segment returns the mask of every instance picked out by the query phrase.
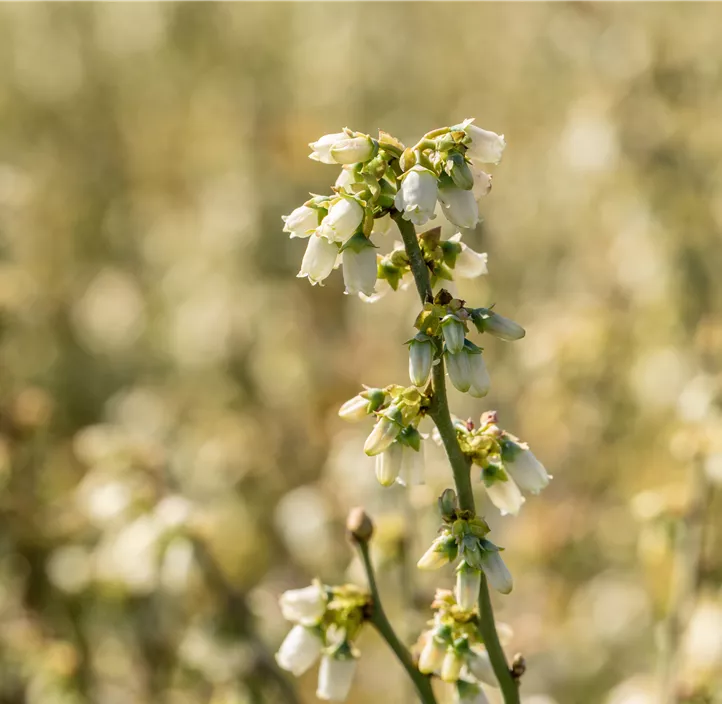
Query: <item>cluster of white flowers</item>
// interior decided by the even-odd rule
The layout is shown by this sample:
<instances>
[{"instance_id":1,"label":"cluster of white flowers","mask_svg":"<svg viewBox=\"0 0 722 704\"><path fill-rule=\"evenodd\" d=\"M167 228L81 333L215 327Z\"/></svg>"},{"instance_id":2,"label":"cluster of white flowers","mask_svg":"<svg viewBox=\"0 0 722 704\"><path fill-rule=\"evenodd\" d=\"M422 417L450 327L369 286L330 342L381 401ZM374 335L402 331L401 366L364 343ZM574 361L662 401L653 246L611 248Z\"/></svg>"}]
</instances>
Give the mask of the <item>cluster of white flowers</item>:
<instances>
[{"instance_id":1,"label":"cluster of white flowers","mask_svg":"<svg viewBox=\"0 0 722 704\"><path fill-rule=\"evenodd\" d=\"M481 468L481 477L491 502L504 514L517 515L525 501L522 491L537 494L548 485L551 478L543 465L535 456L528 445L507 431L500 429L497 424L498 418L496 411L488 411L481 416L478 429L471 421L454 420L454 425L461 448L474 464ZM440 435L436 431L431 435L437 443L441 443Z\"/></svg>"},{"instance_id":2,"label":"cluster of white flowers","mask_svg":"<svg viewBox=\"0 0 722 704\"><path fill-rule=\"evenodd\" d=\"M280 667L296 676L302 675L321 658L316 695L320 699L330 701L344 701L350 690L355 671L358 654L353 645L363 622L363 611L368 601L368 596L351 586L332 588L316 582L305 588L287 591L279 598L283 617L294 624L275 656Z\"/></svg>"},{"instance_id":3,"label":"cluster of white flowers","mask_svg":"<svg viewBox=\"0 0 722 704\"><path fill-rule=\"evenodd\" d=\"M509 342L525 337L524 328L489 307L471 307L437 284L459 277L476 277L487 273L487 255L473 250L463 242L461 231L445 239L439 226L417 233L413 226L423 226L441 214L454 228L471 229L479 222L478 201L491 189L491 176L480 169L482 164L498 164L505 147L504 137L482 129L469 121L430 132L409 149L383 131L377 139L349 130L325 136L311 144L313 160L343 166L330 196L314 196L284 219L286 233L309 239L299 275L317 284L342 264L346 292L374 302L387 291L402 288L413 274L422 303L414 337L408 341L410 386L368 387L340 407L339 416L355 422L373 416L375 423L363 446L366 454L376 458L376 477L383 486L419 482L423 473L423 437L417 427L427 414L447 429L444 439L452 459L453 426L461 453L452 460L460 498L449 488L438 499L443 523L438 536L418 562L419 569L432 570L457 561L455 592L439 591L432 606L436 611L432 627L421 636L418 671L452 684L458 704L483 704L487 701L480 684L500 685L505 693L516 690L515 673L496 660L493 668L479 632L479 596L484 580L503 595L512 591L513 581L496 545L487 539L489 525L475 514L473 496L458 478L468 466L478 466L490 500L504 513L517 514L524 500L522 490L537 494L551 479L525 443L498 427L495 411L483 414L479 428L449 416L443 374L445 368L455 389L480 399L489 393L491 382L481 348L468 338L471 327ZM309 604L309 616L288 607L289 600L299 600L299 592L287 592L282 601L285 616L296 624L279 651L278 664L297 675L306 670L322 655L318 696L327 699L345 698L353 672L354 652L350 642L364 618L361 600L340 621L328 591L300 591ZM382 255L373 239L391 232L393 222L403 239ZM365 537L351 531L370 570ZM433 438L442 441L437 427Z\"/></svg>"},{"instance_id":4,"label":"cluster of white flowers","mask_svg":"<svg viewBox=\"0 0 722 704\"><path fill-rule=\"evenodd\" d=\"M491 189L491 176L477 168L478 164L499 162L505 145L503 137L474 126L471 119L439 133L434 140L427 138L410 150L386 133L381 133L378 140L352 130L326 135L311 144L311 159L327 164L337 164L343 167L329 196L315 196L283 218L285 231L293 238L309 238L298 277L307 277L312 284L322 283L337 267L342 266L346 292L372 301L387 290L377 291L377 280L385 280L393 290L409 271L402 248L396 247L390 255L377 254L375 240L388 233L391 225L390 213L395 209L415 225L423 225L434 218L437 204L448 221L461 228L474 228L479 221L478 200ZM475 252L460 241L460 233L450 240L460 249L456 273L463 277L473 277L486 272L486 255Z\"/></svg>"},{"instance_id":5,"label":"cluster of white flowers","mask_svg":"<svg viewBox=\"0 0 722 704\"><path fill-rule=\"evenodd\" d=\"M487 652L477 626L476 615L461 607L456 596L451 591L439 589L436 593L432 606L435 612L429 628L421 634L417 646L419 650L418 668L421 673L439 676L442 681L454 685L455 701L459 704L486 704L487 699L481 687L482 684L492 687L499 686Z\"/></svg>"},{"instance_id":6,"label":"cluster of white flowers","mask_svg":"<svg viewBox=\"0 0 722 704\"><path fill-rule=\"evenodd\" d=\"M416 484L423 482L423 437L417 427L428 406L428 398L415 387L403 387L392 385L383 389L367 389L343 404L339 412L340 417L350 421L359 421L371 414L378 418L366 441L364 448L366 454L376 458L376 476L381 486L390 486L395 483Z\"/></svg>"}]
</instances>

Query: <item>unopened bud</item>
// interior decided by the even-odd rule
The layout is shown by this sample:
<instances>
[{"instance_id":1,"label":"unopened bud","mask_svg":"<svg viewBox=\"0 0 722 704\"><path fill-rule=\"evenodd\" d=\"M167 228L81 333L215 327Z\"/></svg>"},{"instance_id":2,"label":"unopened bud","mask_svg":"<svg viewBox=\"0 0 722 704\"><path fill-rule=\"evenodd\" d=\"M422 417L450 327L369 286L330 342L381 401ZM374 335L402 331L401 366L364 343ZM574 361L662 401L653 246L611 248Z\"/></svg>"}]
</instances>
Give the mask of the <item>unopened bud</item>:
<instances>
[{"instance_id":1,"label":"unopened bud","mask_svg":"<svg viewBox=\"0 0 722 704\"><path fill-rule=\"evenodd\" d=\"M374 530L374 525L370 517L365 511L363 507L355 507L349 512L346 523L346 528L351 538L356 542L368 542L372 537Z\"/></svg>"},{"instance_id":2,"label":"unopened bud","mask_svg":"<svg viewBox=\"0 0 722 704\"><path fill-rule=\"evenodd\" d=\"M454 519L458 507L457 502L457 497L455 491L447 487L438 499L439 510L443 519L450 521Z\"/></svg>"}]
</instances>

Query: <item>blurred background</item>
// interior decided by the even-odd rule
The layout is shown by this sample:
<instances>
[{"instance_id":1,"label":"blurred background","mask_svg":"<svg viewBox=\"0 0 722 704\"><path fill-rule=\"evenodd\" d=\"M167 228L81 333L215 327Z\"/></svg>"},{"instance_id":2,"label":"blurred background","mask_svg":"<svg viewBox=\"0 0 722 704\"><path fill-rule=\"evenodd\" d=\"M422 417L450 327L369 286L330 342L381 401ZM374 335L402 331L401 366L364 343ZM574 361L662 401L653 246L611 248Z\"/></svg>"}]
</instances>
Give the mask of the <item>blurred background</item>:
<instances>
[{"instance_id":1,"label":"blurred background","mask_svg":"<svg viewBox=\"0 0 722 704\"><path fill-rule=\"evenodd\" d=\"M489 253L489 277L460 284L460 294L475 305L490 305L527 327L525 340L485 343L494 389L482 402L451 391L451 405L462 418L498 408L501 425L530 443L555 479L542 496L529 498L518 518L500 517L478 488L479 501L517 581L512 595L494 599L511 654L521 651L529 663L522 690L529 704L639 704L718 701L722 669L722 563L717 482L722 481L722 413L718 404L722 361L722 6L715 4L224 4L5 4L0 7L0 696L2 704L315 702L315 671L302 677L295 696L271 657L287 630L277 606L278 594L318 576L327 582L363 580L342 532L347 509L363 503L378 523L374 554L391 618L409 644L424 626L434 587L452 585L452 570L423 578L411 567L437 530L434 498L449 482L449 471L437 449L427 447L427 485L408 490L380 488L361 449L368 427L342 425L336 408L365 384L407 383L405 347L418 306L414 290L389 295L372 306L345 296L338 272L321 289L295 277L305 245L282 234L281 215L333 184L337 169L307 160L307 142L345 126L373 134L380 127L405 141L468 117L506 136L508 146L470 246ZM351 702L412 702L402 672L376 634L366 632Z\"/></svg>"}]
</instances>

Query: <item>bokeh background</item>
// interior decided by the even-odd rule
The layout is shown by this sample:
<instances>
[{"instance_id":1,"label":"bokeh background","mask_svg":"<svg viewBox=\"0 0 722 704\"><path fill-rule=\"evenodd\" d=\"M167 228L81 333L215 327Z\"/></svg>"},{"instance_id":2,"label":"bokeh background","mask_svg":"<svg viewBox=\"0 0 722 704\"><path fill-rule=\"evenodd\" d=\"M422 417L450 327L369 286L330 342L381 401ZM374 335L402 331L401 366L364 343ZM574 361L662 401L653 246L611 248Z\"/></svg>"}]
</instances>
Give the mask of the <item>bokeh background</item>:
<instances>
[{"instance_id":1,"label":"bokeh background","mask_svg":"<svg viewBox=\"0 0 722 704\"><path fill-rule=\"evenodd\" d=\"M525 340L485 346L494 389L482 402L452 392L452 406L463 417L498 408L503 426L528 441L555 477L547 491L527 502L518 518L502 517L478 494L517 581L512 595L494 600L499 618L509 626L508 653L523 652L529 665L522 690L529 704L644 704L718 701L722 658L722 567L715 483L722 480L722 422L718 403L722 353L722 5L712 3L392 4L5 4L0 7L0 698L2 704L314 702L315 672L303 677L294 696L271 658L286 629L276 604L279 593L318 576L327 582L363 579L342 534L346 510L361 502L377 519L376 559L392 620L409 643L423 627L434 586L452 584L452 570L422 579L411 566L436 532L433 498L450 480L441 454L428 447L427 485L409 490L379 488L361 449L367 427L344 426L335 410L364 383L406 382L406 341L418 304L412 289L370 305L345 297L338 273L322 289L295 278L304 245L281 234L281 216L333 182L337 170L307 160L307 142L346 125L372 133L379 127L405 140L474 115L482 126L506 134L508 147L470 245L489 254L489 277L460 285L460 293L476 305L492 304L527 327ZM383 643L370 631L361 639L362 658L350 702L411 702L403 675Z\"/></svg>"}]
</instances>

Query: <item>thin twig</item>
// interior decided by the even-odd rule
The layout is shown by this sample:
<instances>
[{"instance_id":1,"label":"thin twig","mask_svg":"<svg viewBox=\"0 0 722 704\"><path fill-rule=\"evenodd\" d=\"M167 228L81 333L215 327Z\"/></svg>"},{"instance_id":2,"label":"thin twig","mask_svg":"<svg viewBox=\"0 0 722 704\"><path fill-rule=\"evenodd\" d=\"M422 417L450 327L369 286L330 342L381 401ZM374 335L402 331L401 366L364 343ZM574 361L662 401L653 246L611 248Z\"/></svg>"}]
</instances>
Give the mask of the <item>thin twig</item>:
<instances>
[{"instance_id":1,"label":"thin twig","mask_svg":"<svg viewBox=\"0 0 722 704\"><path fill-rule=\"evenodd\" d=\"M432 404L430 414L438 429L448 456L452 470L460 507L465 510L475 512L475 507L470 475L470 462L460 448L452 422L446 393L444 363L443 358L434 366L432 379L433 393ZM489 593L485 578L482 576L479 599L480 619L480 629L496 676L503 694L505 704L520 704L518 685L511 672L497 634ZM413 224L403 219L400 213L395 213L393 217L400 230L420 298L423 304L433 299L433 293L430 281L429 272L420 249Z\"/></svg>"},{"instance_id":2,"label":"thin twig","mask_svg":"<svg viewBox=\"0 0 722 704\"><path fill-rule=\"evenodd\" d=\"M425 704L437 704L431 685L430 677L421 673L413 664L408 650L399 639L389 621L383 609L375 577L373 566L370 559L368 541L358 540L354 542L359 552L366 574L372 598L372 609L369 620L396 655L397 658L407 672L415 687L421 701Z\"/></svg>"}]
</instances>

